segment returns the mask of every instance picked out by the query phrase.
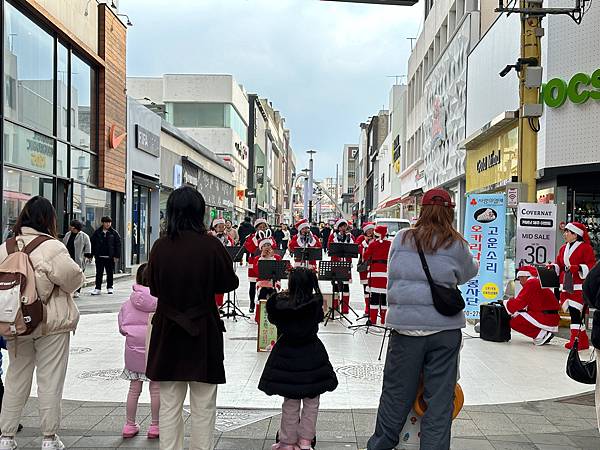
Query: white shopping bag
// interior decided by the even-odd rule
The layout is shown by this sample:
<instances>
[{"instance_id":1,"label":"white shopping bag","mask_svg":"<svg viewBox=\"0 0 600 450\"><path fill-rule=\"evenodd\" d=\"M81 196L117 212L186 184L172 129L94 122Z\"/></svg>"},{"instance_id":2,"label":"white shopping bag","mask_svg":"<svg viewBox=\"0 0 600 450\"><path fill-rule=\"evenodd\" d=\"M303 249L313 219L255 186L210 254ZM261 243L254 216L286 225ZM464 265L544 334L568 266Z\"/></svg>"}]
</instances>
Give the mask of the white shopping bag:
<instances>
[{"instance_id":1,"label":"white shopping bag","mask_svg":"<svg viewBox=\"0 0 600 450\"><path fill-rule=\"evenodd\" d=\"M407 418L404 426L400 434L400 441L397 449L406 449L419 448L420 444L420 435L421 417L416 414L414 408L412 408Z\"/></svg>"}]
</instances>

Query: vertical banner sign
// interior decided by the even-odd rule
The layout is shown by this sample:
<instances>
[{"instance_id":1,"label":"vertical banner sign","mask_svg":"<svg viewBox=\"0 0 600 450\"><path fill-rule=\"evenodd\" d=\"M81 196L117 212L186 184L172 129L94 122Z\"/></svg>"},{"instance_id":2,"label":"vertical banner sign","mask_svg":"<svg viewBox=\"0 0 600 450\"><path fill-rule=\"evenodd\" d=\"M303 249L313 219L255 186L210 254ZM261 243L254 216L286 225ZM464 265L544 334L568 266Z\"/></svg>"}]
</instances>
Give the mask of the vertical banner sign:
<instances>
[{"instance_id":1,"label":"vertical banner sign","mask_svg":"<svg viewBox=\"0 0 600 450\"><path fill-rule=\"evenodd\" d=\"M516 247L516 256L515 265L517 268L525 265L543 265L554 260L556 253L555 245L556 243L556 230L557 208L556 204L521 203L518 205L517 224Z\"/></svg>"},{"instance_id":2,"label":"vertical banner sign","mask_svg":"<svg viewBox=\"0 0 600 450\"><path fill-rule=\"evenodd\" d=\"M501 300L503 296L505 248L506 204L505 193L499 194L476 194L468 195L466 212L464 237L467 241L472 254L479 261L480 267L478 275L461 288L466 304L465 314L468 319L479 319L479 304Z\"/></svg>"},{"instance_id":3,"label":"vertical banner sign","mask_svg":"<svg viewBox=\"0 0 600 450\"><path fill-rule=\"evenodd\" d=\"M277 328L268 321L266 307L267 300L261 300L257 306L260 308L259 313L258 333L257 348L257 352L270 352L277 340Z\"/></svg>"}]
</instances>

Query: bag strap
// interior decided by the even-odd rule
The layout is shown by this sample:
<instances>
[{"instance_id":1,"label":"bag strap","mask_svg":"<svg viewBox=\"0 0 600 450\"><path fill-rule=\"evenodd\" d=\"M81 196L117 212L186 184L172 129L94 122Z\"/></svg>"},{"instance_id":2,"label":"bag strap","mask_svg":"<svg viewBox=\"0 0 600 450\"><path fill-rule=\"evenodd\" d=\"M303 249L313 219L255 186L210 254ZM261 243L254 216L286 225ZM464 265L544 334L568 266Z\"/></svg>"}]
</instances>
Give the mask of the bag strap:
<instances>
[{"instance_id":1,"label":"bag strap","mask_svg":"<svg viewBox=\"0 0 600 450\"><path fill-rule=\"evenodd\" d=\"M16 252L18 247L17 245L17 241L15 237L13 237L6 240L6 246L7 254L9 255Z\"/></svg>"},{"instance_id":2,"label":"bag strap","mask_svg":"<svg viewBox=\"0 0 600 450\"><path fill-rule=\"evenodd\" d=\"M431 288L433 288L434 284L425 256L421 247L420 243L415 239L415 242L417 249L422 265L424 271L426 275L428 281Z\"/></svg>"},{"instance_id":3,"label":"bag strap","mask_svg":"<svg viewBox=\"0 0 600 450\"><path fill-rule=\"evenodd\" d=\"M53 240L53 238L44 235L40 235L33 239L23 250L25 254L29 255L38 247L43 243L49 240Z\"/></svg>"}]
</instances>

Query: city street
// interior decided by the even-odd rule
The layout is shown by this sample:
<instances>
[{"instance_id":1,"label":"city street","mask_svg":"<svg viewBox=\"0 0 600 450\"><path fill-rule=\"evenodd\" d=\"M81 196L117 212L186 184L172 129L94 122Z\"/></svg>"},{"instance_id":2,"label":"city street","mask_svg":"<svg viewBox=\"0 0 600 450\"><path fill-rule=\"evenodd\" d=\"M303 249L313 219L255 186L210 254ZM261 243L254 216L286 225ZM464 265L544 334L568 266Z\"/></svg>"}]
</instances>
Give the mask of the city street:
<instances>
[{"instance_id":1,"label":"city street","mask_svg":"<svg viewBox=\"0 0 600 450\"><path fill-rule=\"evenodd\" d=\"M465 410L454 423L455 448L596 448L600 443L596 430L592 396L577 397L591 390L569 379L564 373L566 354L564 339L557 338L545 347L537 347L514 333L510 343L493 343L480 340L471 328L464 330L464 346L461 354L460 381L465 393ZM120 432L124 419L123 404L129 384L121 378L124 339L118 334L117 315L121 303L130 293L131 279L122 279L116 285L116 294L92 297L86 290L78 301L82 314L80 324L72 341L71 354L64 396L66 402L65 435L76 435L80 440L67 441L80 447L152 447L143 436L122 442ZM323 441L319 448L356 448L364 443L372 429L381 388L383 362L377 359L383 336L379 333L365 333L364 329L353 332L337 321L321 327L320 336L327 348L340 383L336 391L322 396L321 403L323 412L319 421L320 436ZM219 418L217 428L222 435L218 449L256 449L268 448L276 429L281 399L267 396L256 388L268 353L256 353L257 326L248 319L226 319L225 352L227 383L218 389ZM247 311L248 300L246 268L236 270L242 282L237 292L242 310ZM361 311L361 286L356 280L352 286L352 307ZM36 433L36 410L32 407L27 409L32 416L25 419L26 433ZM149 407L145 405L141 410L140 423L148 422ZM575 397L566 403L548 399ZM146 388L141 401L147 405L149 398ZM322 283L325 293L329 287Z\"/></svg>"}]
</instances>

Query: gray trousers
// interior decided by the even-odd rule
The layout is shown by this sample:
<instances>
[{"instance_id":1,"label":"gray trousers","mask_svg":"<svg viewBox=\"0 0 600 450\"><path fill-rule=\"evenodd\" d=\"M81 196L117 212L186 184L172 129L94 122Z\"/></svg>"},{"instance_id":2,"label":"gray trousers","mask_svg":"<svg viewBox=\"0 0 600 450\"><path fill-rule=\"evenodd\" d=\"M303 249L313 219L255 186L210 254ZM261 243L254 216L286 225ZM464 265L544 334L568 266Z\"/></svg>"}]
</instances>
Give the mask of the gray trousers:
<instances>
[{"instance_id":1,"label":"gray trousers","mask_svg":"<svg viewBox=\"0 0 600 450\"><path fill-rule=\"evenodd\" d=\"M378 410L375 432L368 441L368 450L393 450L399 443L401 430L414 403L421 375L424 377L424 399L428 407L421 421L421 438L420 449L433 450L445 450L450 448L450 442L454 393L457 376L459 352L461 347L462 335L460 330L450 330L423 337L404 336L393 331L389 341L384 371L383 387Z\"/></svg>"}]
</instances>

